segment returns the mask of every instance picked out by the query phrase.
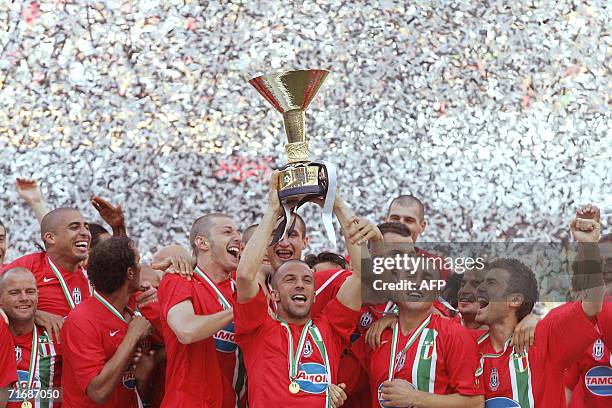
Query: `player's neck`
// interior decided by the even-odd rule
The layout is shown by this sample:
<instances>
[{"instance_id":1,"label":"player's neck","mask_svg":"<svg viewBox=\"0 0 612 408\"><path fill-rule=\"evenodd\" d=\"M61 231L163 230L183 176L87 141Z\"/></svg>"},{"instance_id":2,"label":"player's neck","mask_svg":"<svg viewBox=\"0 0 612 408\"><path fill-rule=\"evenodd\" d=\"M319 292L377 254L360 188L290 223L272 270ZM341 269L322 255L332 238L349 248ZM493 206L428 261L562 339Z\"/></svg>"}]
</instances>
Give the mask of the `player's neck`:
<instances>
[{"instance_id":1,"label":"player's neck","mask_svg":"<svg viewBox=\"0 0 612 408\"><path fill-rule=\"evenodd\" d=\"M425 310L419 311L409 311L400 309L399 317L399 321L401 333L405 336L409 334L421 324L433 311L433 306Z\"/></svg>"},{"instance_id":2,"label":"player's neck","mask_svg":"<svg viewBox=\"0 0 612 408\"><path fill-rule=\"evenodd\" d=\"M310 313L308 316L302 317L297 317L288 315L284 309L279 305L277 313L278 316L282 319L288 323L293 324L299 326L305 325L307 322L311 320L311 318Z\"/></svg>"},{"instance_id":3,"label":"player's neck","mask_svg":"<svg viewBox=\"0 0 612 408\"><path fill-rule=\"evenodd\" d=\"M32 331L34 327L34 318L30 319L32 320L21 321L9 319L9 327L8 325L9 330L14 337L21 336L28 333Z\"/></svg>"},{"instance_id":4,"label":"player's neck","mask_svg":"<svg viewBox=\"0 0 612 408\"><path fill-rule=\"evenodd\" d=\"M56 266L60 268L61 270L66 271L73 273L77 270L80 264L80 260L75 263L75 261L66 257L61 254L56 253L52 250L49 250L47 253Z\"/></svg>"},{"instance_id":5,"label":"player's neck","mask_svg":"<svg viewBox=\"0 0 612 408\"><path fill-rule=\"evenodd\" d=\"M512 314L497 322L493 323L489 325L489 332L491 340L492 345L496 352L502 351L507 340L513 333L516 326L518 322L517 321L516 316Z\"/></svg>"},{"instance_id":6,"label":"player's neck","mask_svg":"<svg viewBox=\"0 0 612 408\"><path fill-rule=\"evenodd\" d=\"M120 288L114 292L110 294L102 294L115 308L115 309L121 313L124 313L129 301L131 294L129 290L127 285L125 285Z\"/></svg>"},{"instance_id":7,"label":"player's neck","mask_svg":"<svg viewBox=\"0 0 612 408\"><path fill-rule=\"evenodd\" d=\"M478 329L483 328L481 324L475 320L475 314L461 314L462 321L464 326L465 327L469 329Z\"/></svg>"},{"instance_id":8,"label":"player's neck","mask_svg":"<svg viewBox=\"0 0 612 408\"><path fill-rule=\"evenodd\" d=\"M212 282L218 283L223 281L229 278L231 274L224 271L221 268L217 263L211 260L204 259L204 257L198 256L197 267L204 273L214 281Z\"/></svg>"}]
</instances>

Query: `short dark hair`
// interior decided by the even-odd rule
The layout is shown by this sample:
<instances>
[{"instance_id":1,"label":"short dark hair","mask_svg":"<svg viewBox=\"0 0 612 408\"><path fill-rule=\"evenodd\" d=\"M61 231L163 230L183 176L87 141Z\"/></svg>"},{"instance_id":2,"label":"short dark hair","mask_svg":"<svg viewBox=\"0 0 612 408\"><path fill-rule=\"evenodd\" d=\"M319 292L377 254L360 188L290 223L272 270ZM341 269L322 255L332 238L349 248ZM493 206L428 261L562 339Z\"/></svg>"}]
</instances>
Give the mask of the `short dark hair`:
<instances>
[{"instance_id":1,"label":"short dark hair","mask_svg":"<svg viewBox=\"0 0 612 408\"><path fill-rule=\"evenodd\" d=\"M136 268L136 247L134 241L127 237L123 236L114 236L102 242L93 249L90 259L88 269L88 277L91 283L96 290L104 294L110 294L121 288L126 279L128 268Z\"/></svg>"},{"instance_id":2,"label":"short dark hair","mask_svg":"<svg viewBox=\"0 0 612 408\"><path fill-rule=\"evenodd\" d=\"M300 215L296 213L292 213L291 217L293 218L293 221L287 220L288 224L290 222L289 226L287 228L288 233L296 229L296 223L298 226L297 230L301 229L303 237L307 236L307 228L304 219ZM283 225L282 223L273 231L272 236L275 237L279 236L279 241L282 233L281 226ZM281 219L283 218L278 218Z\"/></svg>"},{"instance_id":3,"label":"short dark hair","mask_svg":"<svg viewBox=\"0 0 612 408\"><path fill-rule=\"evenodd\" d=\"M250 239L254 233L254 232L259 225L260 224L253 224L249 226L242 232L242 240L245 245L247 241L250 240ZM249 239L245 239L246 236Z\"/></svg>"},{"instance_id":4,"label":"short dark hair","mask_svg":"<svg viewBox=\"0 0 612 408\"><path fill-rule=\"evenodd\" d=\"M197 255L197 248L195 244L195 240L197 236L201 235L208 236L210 232L211 228L213 228L215 224L214 221L218 218L231 218L230 216L223 213L211 213L200 217L193 222L190 232L189 241L191 246L192 252L194 259Z\"/></svg>"},{"instance_id":5,"label":"short dark hair","mask_svg":"<svg viewBox=\"0 0 612 408\"><path fill-rule=\"evenodd\" d=\"M409 229L405 224L398 222L385 222L377 225L383 236L387 233L395 233L401 236L406 237L411 237L411 233Z\"/></svg>"},{"instance_id":6,"label":"short dark hair","mask_svg":"<svg viewBox=\"0 0 612 408\"><path fill-rule=\"evenodd\" d=\"M418 220L423 221L424 219L424 215L425 211L424 206L421 200L416 197L412 195L400 195L392 200L388 208L387 217L390 213L391 208L393 204L397 204L403 207L409 207L415 205L418 207L420 215Z\"/></svg>"},{"instance_id":7,"label":"short dark hair","mask_svg":"<svg viewBox=\"0 0 612 408\"><path fill-rule=\"evenodd\" d=\"M100 236L104 234L108 234L111 235L102 225L94 223L89 223L89 229L91 236L91 241L90 248L92 249L97 246L100 242Z\"/></svg>"},{"instance_id":8,"label":"short dark hair","mask_svg":"<svg viewBox=\"0 0 612 408\"><path fill-rule=\"evenodd\" d=\"M330 262L339 265L343 269L347 269L348 265L346 258L341 255L328 251L324 251L317 255L311 254L305 257L304 262L312 269L316 265L320 263Z\"/></svg>"},{"instance_id":9,"label":"short dark hair","mask_svg":"<svg viewBox=\"0 0 612 408\"><path fill-rule=\"evenodd\" d=\"M531 312L539 297L538 288L538 284L534 273L529 267L517 259L511 258L497 258L488 265L490 269L503 269L509 272L510 276L507 289L505 294L514 293L518 293L522 294L524 298L523 302L516 312L518 321L520 321Z\"/></svg>"}]
</instances>

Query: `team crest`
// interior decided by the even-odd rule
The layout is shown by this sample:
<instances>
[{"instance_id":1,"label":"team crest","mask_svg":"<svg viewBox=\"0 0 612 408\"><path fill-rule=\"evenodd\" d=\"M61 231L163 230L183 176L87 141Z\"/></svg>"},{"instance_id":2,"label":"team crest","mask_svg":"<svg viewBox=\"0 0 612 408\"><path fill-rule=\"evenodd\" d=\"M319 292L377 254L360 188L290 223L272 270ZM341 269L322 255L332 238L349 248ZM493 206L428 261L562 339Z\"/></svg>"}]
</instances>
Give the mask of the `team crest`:
<instances>
[{"instance_id":1,"label":"team crest","mask_svg":"<svg viewBox=\"0 0 612 408\"><path fill-rule=\"evenodd\" d=\"M303 357L305 358L309 358L313 353L313 349L311 343L309 339L307 339L304 345L303 352Z\"/></svg>"},{"instance_id":2,"label":"team crest","mask_svg":"<svg viewBox=\"0 0 612 408\"><path fill-rule=\"evenodd\" d=\"M494 367L491 371L490 376L490 387L491 391L495 391L498 389L499 385L499 374L497 368Z\"/></svg>"},{"instance_id":3,"label":"team crest","mask_svg":"<svg viewBox=\"0 0 612 408\"><path fill-rule=\"evenodd\" d=\"M373 322L373 317L372 315L369 311L362 314L359 321L359 325L361 329L366 329L370 327L370 326Z\"/></svg>"},{"instance_id":4,"label":"team crest","mask_svg":"<svg viewBox=\"0 0 612 408\"><path fill-rule=\"evenodd\" d=\"M16 363L19 363L21 361L22 357L22 350L20 346L15 346L14 350L15 352L15 357Z\"/></svg>"},{"instance_id":5,"label":"team crest","mask_svg":"<svg viewBox=\"0 0 612 408\"><path fill-rule=\"evenodd\" d=\"M523 353L519 354L515 353L513 356L519 372L524 372L528 370L529 366L529 364L527 354Z\"/></svg>"},{"instance_id":6,"label":"team crest","mask_svg":"<svg viewBox=\"0 0 612 408\"><path fill-rule=\"evenodd\" d=\"M80 289L77 287L76 289L75 287L72 293L72 297L75 304L76 305L81 303L82 299L82 297Z\"/></svg>"},{"instance_id":7,"label":"team crest","mask_svg":"<svg viewBox=\"0 0 612 408\"><path fill-rule=\"evenodd\" d=\"M595 360L601 360L604 354L604 345L602 340L601 339L597 339L594 344L593 346L592 355Z\"/></svg>"},{"instance_id":8,"label":"team crest","mask_svg":"<svg viewBox=\"0 0 612 408\"><path fill-rule=\"evenodd\" d=\"M395 371L396 373L398 372L404 367L406 359L406 353L401 351L397 353L395 361L395 367L396 367Z\"/></svg>"},{"instance_id":9,"label":"team crest","mask_svg":"<svg viewBox=\"0 0 612 408\"><path fill-rule=\"evenodd\" d=\"M612 397L612 367L606 366L596 366L587 371L584 378L586 388L593 394L602 397Z\"/></svg>"}]
</instances>

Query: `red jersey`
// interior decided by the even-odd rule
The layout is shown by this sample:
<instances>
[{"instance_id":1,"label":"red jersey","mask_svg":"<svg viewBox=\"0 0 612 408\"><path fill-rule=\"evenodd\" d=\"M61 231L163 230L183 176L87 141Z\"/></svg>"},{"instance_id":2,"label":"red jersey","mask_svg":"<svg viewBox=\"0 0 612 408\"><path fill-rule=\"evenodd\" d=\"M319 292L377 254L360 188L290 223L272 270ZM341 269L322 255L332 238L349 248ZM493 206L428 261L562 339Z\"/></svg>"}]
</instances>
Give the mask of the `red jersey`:
<instances>
[{"instance_id":1,"label":"red jersey","mask_svg":"<svg viewBox=\"0 0 612 408\"><path fill-rule=\"evenodd\" d=\"M601 331L601 336L590 346L586 350L581 359L566 372L565 379L566 386L573 390L568 408L607 408L612 406L612 302L605 302L598 318L598 326Z\"/></svg>"},{"instance_id":2,"label":"red jersey","mask_svg":"<svg viewBox=\"0 0 612 408\"><path fill-rule=\"evenodd\" d=\"M72 309L59 281L51 266L49 257L46 252L37 252L19 258L3 268L2 272L15 267L23 267L31 271L35 277L38 290L38 310L50 313L64 317L68 315ZM63 270L54 263L58 271L63 278L67 286L68 294L73 304L76 306L91 295L90 287L86 272L81 266L74 273Z\"/></svg>"},{"instance_id":3,"label":"red jersey","mask_svg":"<svg viewBox=\"0 0 612 408\"><path fill-rule=\"evenodd\" d=\"M467 396L482 395L483 391L476 376L479 365L479 356L476 343L472 338L467 329L441 316L433 314L421 323L418 330L414 330L405 337L399 330L394 360L394 378L402 379L411 383L416 389L433 394L451 394L456 393ZM382 384L389 379L389 369L393 334L393 330L387 329L382 333L380 346L372 352L362 339L354 345L353 351L368 373L373 407L383 406L384 401L380 400L379 393ZM412 337L413 342L407 350L402 352Z\"/></svg>"},{"instance_id":4,"label":"red jersey","mask_svg":"<svg viewBox=\"0 0 612 408\"><path fill-rule=\"evenodd\" d=\"M513 348L509 347L499 353L495 351L488 336L482 336L479 346L484 361L481 381L485 384L486 408L507 407L522 407L557 408L566 406L563 379L564 370L580 357L588 345L593 343L596 338L595 326L584 313L580 301L560 308L548 314L536 327L534 344L525 355L514 353Z\"/></svg>"},{"instance_id":5,"label":"red jersey","mask_svg":"<svg viewBox=\"0 0 612 408\"><path fill-rule=\"evenodd\" d=\"M38 354L36 366L34 373L34 381L32 384L33 389L45 390L47 392L54 388L61 389L61 353L60 344L54 342L52 337L48 335L43 327L37 326L38 348ZM18 385L21 390L27 389L29 376L29 371L31 359L32 343L34 330L20 336L14 337L15 351L14 355L16 360L17 368ZM33 407L39 407L56 408L61 407L61 402L57 402L52 399L44 399L37 402L33 399L30 399ZM8 400L7 408L20 408L23 400L14 398Z\"/></svg>"},{"instance_id":6,"label":"red jersey","mask_svg":"<svg viewBox=\"0 0 612 408\"><path fill-rule=\"evenodd\" d=\"M191 281L174 274L167 274L163 278L158 289L158 298L160 303L161 313L162 332L166 348L167 361L166 378L166 394L162 403L162 407L185 407L218 408L222 406L223 400L223 377L216 351L213 336L191 344L181 344L177 337L168 324L167 317L169 310L176 305L186 300L190 300L196 315L209 315L219 311L219 304L217 298L212 296L210 288L195 275Z\"/></svg>"},{"instance_id":7,"label":"red jersey","mask_svg":"<svg viewBox=\"0 0 612 408\"><path fill-rule=\"evenodd\" d=\"M315 283L315 300L311 310L311 316L316 317L322 312L330 301L335 299L340 288L346 279L352 274L350 270L336 269L328 269L320 271L314 273Z\"/></svg>"},{"instance_id":8,"label":"red jersey","mask_svg":"<svg viewBox=\"0 0 612 408\"><path fill-rule=\"evenodd\" d=\"M72 311L66 319L61 331L61 341L63 362L62 377L64 408L102 407L113 408L117 407L134 408L138 407L136 392L136 381L132 364L129 364L119 383L117 383L111 395L105 404L101 405L96 404L87 394L87 388L91 382L102 370L105 365L113 356L126 335L128 328L128 324L115 315L94 297L90 297Z\"/></svg>"},{"instance_id":9,"label":"red jersey","mask_svg":"<svg viewBox=\"0 0 612 408\"><path fill-rule=\"evenodd\" d=\"M248 380L249 406L253 408L276 406L297 408L301 407L312 408L325 406L327 383L337 383L337 370L341 354L348 342L359 313L344 306L336 299L329 302L323 313L312 319L313 324L320 332L328 359L330 372L326 372L325 361L318 348L317 343L311 334L307 335L299 361L296 381L300 388L299 392L293 395L289 391L289 377L288 332L280 323L269 315L265 296L260 288L259 293L252 299L245 303L235 303L234 315L236 330L236 339L242 351L249 376ZM295 351L304 325L289 324Z\"/></svg>"},{"instance_id":10,"label":"red jersey","mask_svg":"<svg viewBox=\"0 0 612 408\"><path fill-rule=\"evenodd\" d=\"M12 336L3 318L0 318L0 388L5 388L17 381L17 372L15 358L15 348Z\"/></svg>"}]
</instances>

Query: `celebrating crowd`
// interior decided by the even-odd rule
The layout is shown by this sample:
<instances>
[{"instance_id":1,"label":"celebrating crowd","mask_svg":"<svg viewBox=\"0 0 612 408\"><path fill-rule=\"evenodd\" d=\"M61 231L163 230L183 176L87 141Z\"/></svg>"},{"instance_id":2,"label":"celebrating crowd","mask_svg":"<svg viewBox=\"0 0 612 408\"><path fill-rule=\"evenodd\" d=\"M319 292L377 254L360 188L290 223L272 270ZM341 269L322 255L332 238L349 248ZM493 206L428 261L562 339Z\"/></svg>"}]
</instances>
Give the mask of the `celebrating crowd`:
<instances>
[{"instance_id":1,"label":"celebrating crowd","mask_svg":"<svg viewBox=\"0 0 612 408\"><path fill-rule=\"evenodd\" d=\"M111 228L88 222L77 208L59 208L48 211L35 181L17 179L17 191L37 216L43 249L6 262L10 232L20 226L0 223L0 407L199 407L203 408L260 407L379 407L596 408L612 406L612 281L612 234L601 236L599 209L593 205L582 206L568 223L578 249L574 265L572 299L540 318L532 312L539 298L535 272L517 258L488 259L486 268L458 274L447 268L420 268L413 278L417 281L457 281L458 291L415 290L373 303L366 297L364 268L371 251L389 244L405 244L415 257L438 258L418 247L419 237L427 227L424 204L415 196L395 197L379 225L355 214L338 192L332 209L342 229L347 256L328 252L302 256L308 245L308 222L295 213L285 220L278 194L279 172L271 174L267 206L259 223L240 230L240 221L231 213L206 213L192 222L188 250L171 242L154 254L151 263L142 263L136 241L129 236L122 209L94 196L91 203Z\"/></svg>"}]
</instances>

